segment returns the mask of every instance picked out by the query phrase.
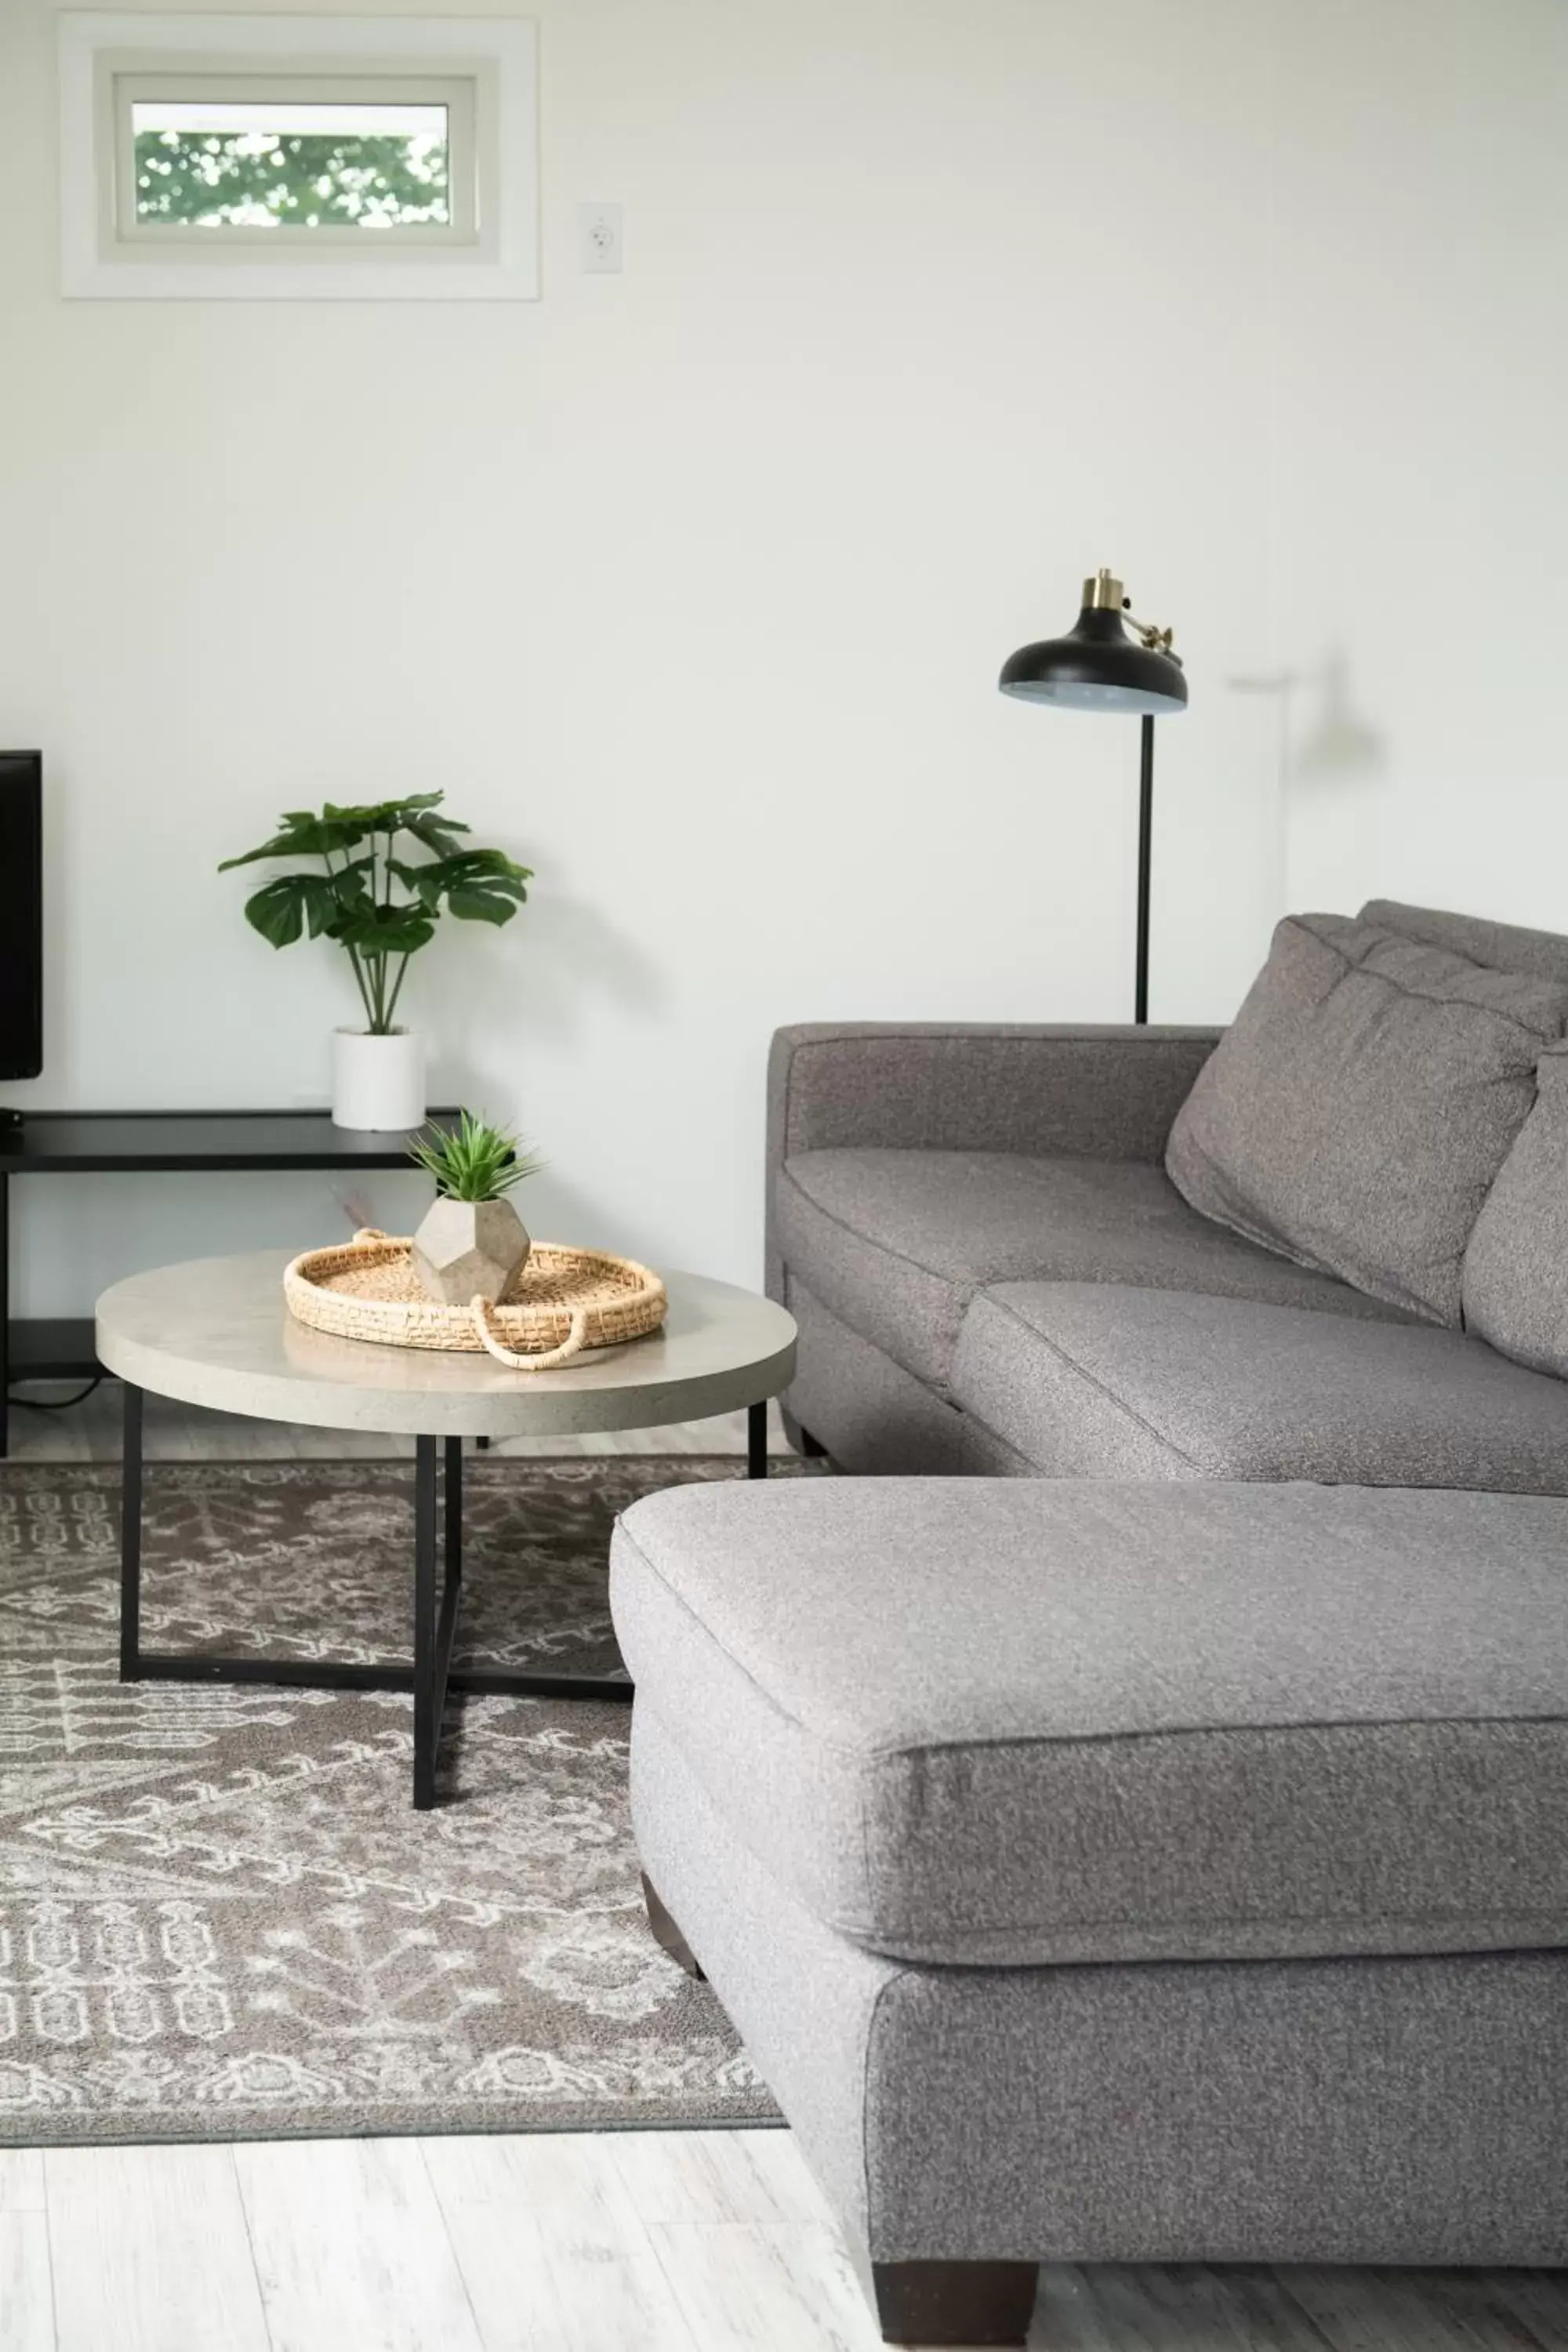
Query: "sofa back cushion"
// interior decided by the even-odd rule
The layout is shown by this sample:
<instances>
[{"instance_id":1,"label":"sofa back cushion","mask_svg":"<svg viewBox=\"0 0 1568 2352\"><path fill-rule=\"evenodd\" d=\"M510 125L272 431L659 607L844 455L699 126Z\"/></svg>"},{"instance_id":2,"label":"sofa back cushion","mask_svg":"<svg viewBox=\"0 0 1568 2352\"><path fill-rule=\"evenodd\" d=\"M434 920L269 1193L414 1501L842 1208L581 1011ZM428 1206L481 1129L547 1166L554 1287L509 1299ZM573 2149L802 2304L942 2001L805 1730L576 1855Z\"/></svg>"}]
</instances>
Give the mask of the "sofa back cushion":
<instances>
[{"instance_id":1,"label":"sofa back cushion","mask_svg":"<svg viewBox=\"0 0 1568 2352\"><path fill-rule=\"evenodd\" d=\"M1538 1097L1481 1210L1465 1255L1461 1282L1466 1326L1507 1356L1535 1369L1568 1378L1568 1047L1555 1047L1537 1064Z\"/></svg>"},{"instance_id":2,"label":"sofa back cushion","mask_svg":"<svg viewBox=\"0 0 1568 2352\"><path fill-rule=\"evenodd\" d=\"M1358 920L1426 944L1445 948L1485 968L1568 984L1568 937L1449 911L1415 907L1384 899L1373 899L1363 907Z\"/></svg>"},{"instance_id":3,"label":"sofa back cushion","mask_svg":"<svg viewBox=\"0 0 1568 2352\"><path fill-rule=\"evenodd\" d=\"M1463 1255L1482 1205L1533 1105L1536 1059L1568 1026L1568 982L1485 968L1461 954L1360 919L1315 914L1289 917L1277 928L1268 961L1176 1118L1168 1147L1167 1171L1193 1207L1263 1246L1335 1274L1369 1294L1448 1326L1460 1323Z\"/></svg>"}]
</instances>

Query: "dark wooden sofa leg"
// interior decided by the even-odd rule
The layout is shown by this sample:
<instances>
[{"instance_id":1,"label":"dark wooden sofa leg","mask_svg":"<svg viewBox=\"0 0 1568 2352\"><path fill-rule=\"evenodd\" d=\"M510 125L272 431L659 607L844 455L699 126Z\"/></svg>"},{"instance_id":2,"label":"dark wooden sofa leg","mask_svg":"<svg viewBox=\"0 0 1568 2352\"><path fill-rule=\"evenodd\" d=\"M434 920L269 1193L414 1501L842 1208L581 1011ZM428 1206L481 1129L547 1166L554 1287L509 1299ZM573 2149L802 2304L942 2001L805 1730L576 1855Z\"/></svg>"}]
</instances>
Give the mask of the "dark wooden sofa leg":
<instances>
[{"instance_id":1,"label":"dark wooden sofa leg","mask_svg":"<svg viewBox=\"0 0 1568 2352\"><path fill-rule=\"evenodd\" d=\"M991 2347L1025 2345L1037 2295L1038 2263L1012 2262L920 2261L873 2263L861 2255L858 2265L886 2342L890 2345Z\"/></svg>"},{"instance_id":2,"label":"dark wooden sofa leg","mask_svg":"<svg viewBox=\"0 0 1568 2352\"><path fill-rule=\"evenodd\" d=\"M641 1877L641 1886L650 1929L656 1940L679 1965L688 1974L699 1981L706 1981L705 1974L677 1924L645 1874Z\"/></svg>"},{"instance_id":3,"label":"dark wooden sofa leg","mask_svg":"<svg viewBox=\"0 0 1568 2352\"><path fill-rule=\"evenodd\" d=\"M1038 2263L1010 2262L919 2261L873 2263L857 2246L856 2263L886 2344L927 2347L1023 2347L1027 2335L1037 2295ZM644 1873L641 1886L650 1930L660 1946L695 1980L707 1981L704 1972L677 1923Z\"/></svg>"}]
</instances>

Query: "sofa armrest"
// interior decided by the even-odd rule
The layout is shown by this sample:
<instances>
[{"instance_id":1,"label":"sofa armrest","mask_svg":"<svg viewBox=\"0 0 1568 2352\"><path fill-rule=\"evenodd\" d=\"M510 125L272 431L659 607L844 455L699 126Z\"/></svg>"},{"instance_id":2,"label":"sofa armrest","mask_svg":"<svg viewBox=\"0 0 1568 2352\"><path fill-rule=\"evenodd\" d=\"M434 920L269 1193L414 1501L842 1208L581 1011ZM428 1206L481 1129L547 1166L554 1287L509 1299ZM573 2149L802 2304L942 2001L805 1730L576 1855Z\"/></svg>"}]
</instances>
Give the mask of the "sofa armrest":
<instances>
[{"instance_id":1,"label":"sofa armrest","mask_svg":"<svg viewBox=\"0 0 1568 2352\"><path fill-rule=\"evenodd\" d=\"M878 1147L1161 1160L1174 1116L1223 1032L1209 1027L865 1023L796 1025L776 1031L770 1052L766 1158L767 1286L772 1296L782 1296L782 1271L774 1233L773 1197L777 1171L787 1157L812 1150Z\"/></svg>"},{"instance_id":2,"label":"sofa armrest","mask_svg":"<svg viewBox=\"0 0 1568 2352\"><path fill-rule=\"evenodd\" d=\"M1174 1115L1222 1033L1213 1028L1053 1025L858 1024L797 1025L776 1032L770 1055L768 1143L769 1169L799 1151L860 1147L976 1150L1147 1160L1162 1159Z\"/></svg>"}]
</instances>

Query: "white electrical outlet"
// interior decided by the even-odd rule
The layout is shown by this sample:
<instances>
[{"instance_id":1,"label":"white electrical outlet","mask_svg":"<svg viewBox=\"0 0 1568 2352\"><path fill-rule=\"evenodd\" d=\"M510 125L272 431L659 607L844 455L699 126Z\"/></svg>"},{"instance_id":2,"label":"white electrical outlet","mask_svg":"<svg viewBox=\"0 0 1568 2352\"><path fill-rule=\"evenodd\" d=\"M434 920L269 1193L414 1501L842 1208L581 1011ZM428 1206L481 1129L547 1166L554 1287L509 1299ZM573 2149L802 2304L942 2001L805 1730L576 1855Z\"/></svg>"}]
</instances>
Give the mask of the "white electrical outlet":
<instances>
[{"instance_id":1,"label":"white electrical outlet","mask_svg":"<svg viewBox=\"0 0 1568 2352\"><path fill-rule=\"evenodd\" d=\"M595 274L620 274L623 267L622 206L616 203L584 203L578 208L580 262L582 272Z\"/></svg>"}]
</instances>

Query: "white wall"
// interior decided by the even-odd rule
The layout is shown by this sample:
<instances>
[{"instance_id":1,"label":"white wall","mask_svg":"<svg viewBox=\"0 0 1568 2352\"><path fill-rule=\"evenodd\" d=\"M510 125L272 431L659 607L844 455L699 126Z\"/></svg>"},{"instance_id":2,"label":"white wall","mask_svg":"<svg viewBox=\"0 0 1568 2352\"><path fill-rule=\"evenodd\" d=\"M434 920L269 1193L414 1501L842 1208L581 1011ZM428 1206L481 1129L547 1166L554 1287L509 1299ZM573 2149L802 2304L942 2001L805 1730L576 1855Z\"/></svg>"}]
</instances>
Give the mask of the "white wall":
<instances>
[{"instance_id":1,"label":"white wall","mask_svg":"<svg viewBox=\"0 0 1568 2352\"><path fill-rule=\"evenodd\" d=\"M536 899L508 933L443 939L410 981L409 1011L432 1042L434 1088L519 1118L553 1162L528 1204L534 1229L747 1279L759 1268L762 1066L776 1022L834 1015L1119 1018L1129 1011L1136 730L1010 704L994 692L998 662L1020 640L1069 625L1082 572L1111 562L1186 654L1194 703L1161 734L1154 1013L1220 1018L1232 1010L1287 895L1279 675L1345 649L1358 707L1424 790L1435 742L1448 760L1436 833L1468 831L1483 772L1508 834L1551 776L1548 690L1524 688L1505 742L1496 733L1497 648L1458 675L1431 635L1501 610L1496 577L1545 555L1550 383L1519 373L1561 354L1546 86L1562 63L1548 0L1362 1L1277 16L1268 0L542 0L545 299L535 306L64 304L58 296L52 20L39 0L0 7L0 737L46 747L50 793L47 1072L21 1104L278 1104L324 1099L325 1030L353 1013L349 982L322 945L273 956L240 921L241 880L212 872L286 804L442 785L457 813L539 868ZM23 1189L22 1305L65 1312L129 1266L200 1249L330 1237L344 1220L323 1179L37 1181ZM1298 756L1289 839L1318 897L1375 885L1474 898L1468 877L1365 829L1366 793L1332 839L1302 809ZM576 273L574 207L586 197L626 205L626 275ZM1372 192L1381 136L1412 91L1422 189ZM1497 912L1550 914L1551 884L1502 852ZM1423 573L1411 625L1365 570L1371 553ZM379 1222L408 1213L399 1178L366 1186ZM1538 335L1519 315L1525 288L1559 322ZM1538 653L1550 635L1520 601L1513 620ZM1443 61L1414 34L1442 16Z\"/></svg>"},{"instance_id":2,"label":"white wall","mask_svg":"<svg viewBox=\"0 0 1568 2352\"><path fill-rule=\"evenodd\" d=\"M1568 761L1562 685L1568 673L1568 474L1563 423L1568 374L1568 9L1552 0L1317 0L1281 16L1278 563L1281 666L1296 677L1289 710L1288 896L1296 906L1346 908L1373 891L1568 930Z\"/></svg>"}]
</instances>

